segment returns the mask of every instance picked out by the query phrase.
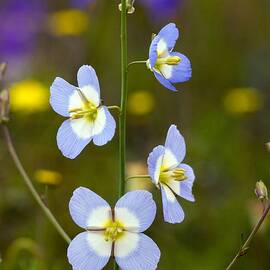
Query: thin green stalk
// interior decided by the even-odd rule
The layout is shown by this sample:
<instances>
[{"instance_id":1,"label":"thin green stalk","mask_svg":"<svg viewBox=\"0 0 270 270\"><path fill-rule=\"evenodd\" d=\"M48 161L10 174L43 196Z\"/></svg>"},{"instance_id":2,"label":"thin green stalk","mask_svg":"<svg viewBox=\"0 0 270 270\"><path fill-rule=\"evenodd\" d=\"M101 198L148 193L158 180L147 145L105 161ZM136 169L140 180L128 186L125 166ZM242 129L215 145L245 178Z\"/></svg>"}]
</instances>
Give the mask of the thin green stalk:
<instances>
[{"instance_id":1,"label":"thin green stalk","mask_svg":"<svg viewBox=\"0 0 270 270\"><path fill-rule=\"evenodd\" d=\"M119 118L119 156L120 154L119 161L119 166L120 174L118 186L118 195L119 199L124 193L125 189L126 165L126 117L127 89L127 17L126 4L126 0L121 0L122 7L121 12L121 37L120 35L121 41L121 112Z\"/></svg>"},{"instance_id":2,"label":"thin green stalk","mask_svg":"<svg viewBox=\"0 0 270 270\"><path fill-rule=\"evenodd\" d=\"M121 0L121 33L120 37L121 43L121 107L121 111L119 115L119 168L118 191L118 199L124 194L125 190L126 165L126 120L127 92L127 68L128 70L127 61L127 19L126 0ZM117 270L120 268L114 261L114 269Z\"/></svg>"},{"instance_id":3,"label":"thin green stalk","mask_svg":"<svg viewBox=\"0 0 270 270\"><path fill-rule=\"evenodd\" d=\"M152 178L148 175L136 175L128 177L127 176L126 181L128 181L134 179L150 179Z\"/></svg>"},{"instance_id":4,"label":"thin green stalk","mask_svg":"<svg viewBox=\"0 0 270 270\"><path fill-rule=\"evenodd\" d=\"M146 64L147 61L143 60L141 61L136 61L130 62L128 65L128 69L131 65L138 64Z\"/></svg>"},{"instance_id":5,"label":"thin green stalk","mask_svg":"<svg viewBox=\"0 0 270 270\"><path fill-rule=\"evenodd\" d=\"M232 267L240 257L245 255L247 252L250 246L251 241L252 241L259 229L263 223L269 212L270 208L270 203L268 200L267 205L264 209L263 213L260 219L251 232L248 237L244 244L242 245L237 253L226 269L227 270L231 269Z\"/></svg>"},{"instance_id":6,"label":"thin green stalk","mask_svg":"<svg viewBox=\"0 0 270 270\"><path fill-rule=\"evenodd\" d=\"M19 159L12 141L8 127L6 125L2 125L2 127L4 134L6 144L8 148L8 150L17 168L30 192L44 213L47 218L51 223L57 231L68 244L71 240L67 234L58 222L47 206L44 203L35 188L25 170Z\"/></svg>"}]
</instances>

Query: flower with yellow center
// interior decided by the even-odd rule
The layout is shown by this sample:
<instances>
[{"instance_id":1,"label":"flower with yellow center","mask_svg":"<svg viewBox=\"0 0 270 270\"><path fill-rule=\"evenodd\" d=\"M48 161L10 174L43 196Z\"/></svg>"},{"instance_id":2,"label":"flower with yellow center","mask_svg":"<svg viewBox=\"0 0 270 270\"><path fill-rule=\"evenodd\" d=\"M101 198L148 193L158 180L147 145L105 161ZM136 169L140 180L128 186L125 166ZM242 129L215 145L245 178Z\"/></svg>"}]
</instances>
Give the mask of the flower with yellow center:
<instances>
[{"instance_id":1,"label":"flower with yellow center","mask_svg":"<svg viewBox=\"0 0 270 270\"><path fill-rule=\"evenodd\" d=\"M179 31L174 23L170 23L162 28L159 33L155 35L151 43L149 51L149 58L146 63L148 68L153 72L157 80L164 86L170 90L177 91L173 83L178 83L187 81L191 78L192 72L191 64L189 60L185 55L178 52L173 52L174 47L177 40L179 36Z\"/></svg>"},{"instance_id":2,"label":"flower with yellow center","mask_svg":"<svg viewBox=\"0 0 270 270\"><path fill-rule=\"evenodd\" d=\"M161 191L163 206L164 221L171 223L179 223L183 221L184 217L184 213L175 196L176 195L180 196L190 201L195 201L194 197L192 193L192 188L195 177L192 169L189 165L182 163L186 153L186 148L184 139L175 125L171 125L168 131L164 147L163 145L156 146L148 157L148 172L153 182Z\"/></svg>"},{"instance_id":3,"label":"flower with yellow center","mask_svg":"<svg viewBox=\"0 0 270 270\"><path fill-rule=\"evenodd\" d=\"M73 86L61 78L57 77L54 81L51 87L51 93L50 102L53 109L62 116L69 117L69 119L63 122L57 133L57 144L63 155L71 159L72 159L79 155L86 145L92 141L96 145L101 146L110 141L113 137L115 132L116 124L114 119L106 106L101 105L100 90L98 79L94 69L90 66L84 65L79 70L77 75L78 83L78 87Z\"/></svg>"},{"instance_id":4,"label":"flower with yellow center","mask_svg":"<svg viewBox=\"0 0 270 270\"><path fill-rule=\"evenodd\" d=\"M121 269L133 269L152 270L156 269L160 256L160 251L156 244L142 232L146 230L152 223L156 214L156 206L151 194L146 191L134 191L126 193L122 198L120 198L113 210L105 200L87 188L81 187L75 190L69 204L70 214L77 225L86 230L75 237L71 242L68 248L68 259L74 270L89 269L101 270L108 262L112 255Z\"/></svg>"}]
</instances>

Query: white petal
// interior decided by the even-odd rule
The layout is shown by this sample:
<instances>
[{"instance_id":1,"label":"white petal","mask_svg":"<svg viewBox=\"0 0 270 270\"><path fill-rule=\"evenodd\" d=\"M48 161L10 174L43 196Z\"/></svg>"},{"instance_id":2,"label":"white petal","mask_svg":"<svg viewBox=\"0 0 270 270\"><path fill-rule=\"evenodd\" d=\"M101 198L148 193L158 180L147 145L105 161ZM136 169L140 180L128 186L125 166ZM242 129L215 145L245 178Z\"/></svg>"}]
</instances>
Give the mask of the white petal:
<instances>
[{"instance_id":1,"label":"white petal","mask_svg":"<svg viewBox=\"0 0 270 270\"><path fill-rule=\"evenodd\" d=\"M130 211L129 210L128 208L120 207L116 207L115 210L115 220L120 222L126 228L133 229L135 230L140 227L140 223L138 219L135 214Z\"/></svg>"},{"instance_id":2,"label":"white petal","mask_svg":"<svg viewBox=\"0 0 270 270\"><path fill-rule=\"evenodd\" d=\"M115 241L114 251L114 255L119 258L128 256L129 255L135 251L137 249L139 241L139 234L137 233L133 233L125 231L123 234L120 238Z\"/></svg>"},{"instance_id":3,"label":"white petal","mask_svg":"<svg viewBox=\"0 0 270 270\"><path fill-rule=\"evenodd\" d=\"M168 49L167 43L166 43L164 39L160 39L159 43L158 41L157 47L158 57L165 57L169 54Z\"/></svg>"},{"instance_id":4,"label":"white petal","mask_svg":"<svg viewBox=\"0 0 270 270\"><path fill-rule=\"evenodd\" d=\"M162 170L166 170L175 168L178 164L178 160L176 156L174 155L172 151L166 148L165 151L165 153L163 157L162 164Z\"/></svg>"},{"instance_id":5,"label":"white petal","mask_svg":"<svg viewBox=\"0 0 270 270\"><path fill-rule=\"evenodd\" d=\"M101 133L104 129L106 125L107 120L106 115L106 113L104 107L100 107L98 110L97 114L97 118L95 119L92 133L93 135L97 135Z\"/></svg>"},{"instance_id":6,"label":"white petal","mask_svg":"<svg viewBox=\"0 0 270 270\"><path fill-rule=\"evenodd\" d=\"M163 64L159 66L160 73L167 79L169 80L172 76L173 72L173 65L171 65Z\"/></svg>"},{"instance_id":7,"label":"white petal","mask_svg":"<svg viewBox=\"0 0 270 270\"><path fill-rule=\"evenodd\" d=\"M92 137L93 135L93 130L94 124L93 122L88 120L86 117L81 117L83 118L76 119L72 119L70 123L71 125L71 127L75 134L81 139L88 139Z\"/></svg>"},{"instance_id":8,"label":"white petal","mask_svg":"<svg viewBox=\"0 0 270 270\"><path fill-rule=\"evenodd\" d=\"M104 233L103 231L101 232L88 232L87 239L88 244L94 252L98 255L102 257L106 257L111 255L112 245L112 241L108 240L107 242L105 239Z\"/></svg>"},{"instance_id":9,"label":"white petal","mask_svg":"<svg viewBox=\"0 0 270 270\"><path fill-rule=\"evenodd\" d=\"M99 94L92 86L88 85L89 86L84 86L84 87L80 89L88 101L89 101L97 107L98 107L100 103L100 99ZM78 91L80 90L76 91L69 97L69 110L83 108L84 102L83 104L83 100Z\"/></svg>"}]
</instances>

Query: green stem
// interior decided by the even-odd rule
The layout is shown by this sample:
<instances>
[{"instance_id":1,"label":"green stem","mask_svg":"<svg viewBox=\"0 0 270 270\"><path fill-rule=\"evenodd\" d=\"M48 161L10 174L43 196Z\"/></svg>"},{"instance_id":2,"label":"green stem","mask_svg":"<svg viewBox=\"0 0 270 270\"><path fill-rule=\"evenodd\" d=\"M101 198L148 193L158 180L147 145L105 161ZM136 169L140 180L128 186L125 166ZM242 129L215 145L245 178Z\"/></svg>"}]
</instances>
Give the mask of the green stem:
<instances>
[{"instance_id":1,"label":"green stem","mask_svg":"<svg viewBox=\"0 0 270 270\"><path fill-rule=\"evenodd\" d=\"M119 156L120 154L119 161L119 166L120 174L118 188L118 199L124 194L125 188L126 166L126 114L127 92L127 21L126 0L121 0L122 7L121 14L121 112L119 118Z\"/></svg>"},{"instance_id":2,"label":"green stem","mask_svg":"<svg viewBox=\"0 0 270 270\"><path fill-rule=\"evenodd\" d=\"M121 10L121 33L120 37L121 41L121 107L121 111L119 115L119 169L118 190L118 199L124 194L125 190L126 165L126 117L127 89L127 19L126 0L121 0L122 9ZM119 268L115 261L114 266L114 270L118 270Z\"/></svg>"},{"instance_id":3,"label":"green stem","mask_svg":"<svg viewBox=\"0 0 270 270\"><path fill-rule=\"evenodd\" d=\"M268 202L266 206L260 219L251 232L248 237L244 244L242 245L237 253L231 262L226 269L227 270L231 269L232 267L240 257L245 255L247 252L249 248L251 242L255 236L259 229L263 223L269 212L270 208L270 202Z\"/></svg>"},{"instance_id":4,"label":"green stem","mask_svg":"<svg viewBox=\"0 0 270 270\"><path fill-rule=\"evenodd\" d=\"M148 175L136 175L128 177L127 176L126 181L128 181L134 179L150 179L152 178Z\"/></svg>"},{"instance_id":5,"label":"green stem","mask_svg":"<svg viewBox=\"0 0 270 270\"><path fill-rule=\"evenodd\" d=\"M67 234L58 222L47 206L43 202L35 188L25 170L19 159L12 141L8 127L4 125L2 125L3 130L5 139L8 149L9 152L14 162L26 185L34 198L48 219L62 237L69 244L71 240Z\"/></svg>"},{"instance_id":6,"label":"green stem","mask_svg":"<svg viewBox=\"0 0 270 270\"><path fill-rule=\"evenodd\" d=\"M138 64L146 64L147 61L143 60L144 61L136 61L130 62L128 65L128 69L131 65Z\"/></svg>"}]
</instances>

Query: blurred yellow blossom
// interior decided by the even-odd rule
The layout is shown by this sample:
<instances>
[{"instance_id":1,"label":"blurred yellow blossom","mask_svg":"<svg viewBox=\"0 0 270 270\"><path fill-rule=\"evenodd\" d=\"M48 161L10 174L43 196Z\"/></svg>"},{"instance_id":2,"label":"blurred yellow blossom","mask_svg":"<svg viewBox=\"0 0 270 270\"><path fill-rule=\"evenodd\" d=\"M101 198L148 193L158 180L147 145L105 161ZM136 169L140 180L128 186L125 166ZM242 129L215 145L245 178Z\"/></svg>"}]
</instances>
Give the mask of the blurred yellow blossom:
<instances>
[{"instance_id":1,"label":"blurred yellow blossom","mask_svg":"<svg viewBox=\"0 0 270 270\"><path fill-rule=\"evenodd\" d=\"M248 87L245 87L241 88L236 88L229 91L226 96L224 102L225 109L229 112L234 114L238 114L254 112L260 109L261 109L263 102L261 94L256 88Z\"/></svg>"},{"instance_id":2,"label":"blurred yellow blossom","mask_svg":"<svg viewBox=\"0 0 270 270\"><path fill-rule=\"evenodd\" d=\"M35 80L29 80L20 81L12 85L10 91L10 102L11 110L26 113L30 113L38 111L43 111L47 109L49 104L49 91L47 87L40 82Z\"/></svg>"},{"instance_id":3,"label":"blurred yellow blossom","mask_svg":"<svg viewBox=\"0 0 270 270\"><path fill-rule=\"evenodd\" d=\"M63 180L62 175L58 172L50 170L40 169L35 172L35 177L36 181L42 184L48 185L52 185L54 186L59 185L62 181Z\"/></svg>"},{"instance_id":4,"label":"blurred yellow blossom","mask_svg":"<svg viewBox=\"0 0 270 270\"><path fill-rule=\"evenodd\" d=\"M141 189L151 190L153 187L153 185L150 178L149 179L145 178L133 178L129 180L127 180L126 187L127 191L129 191ZM145 163L140 161L133 161L127 163L127 174L128 176L139 175L144 175L148 174L147 169L147 167Z\"/></svg>"},{"instance_id":5,"label":"blurred yellow blossom","mask_svg":"<svg viewBox=\"0 0 270 270\"><path fill-rule=\"evenodd\" d=\"M131 94L129 98L128 104L128 108L129 112L135 115L144 115L148 114L153 110L155 103L155 102L154 98L152 94L148 92L143 90L139 90Z\"/></svg>"},{"instance_id":6,"label":"blurred yellow blossom","mask_svg":"<svg viewBox=\"0 0 270 270\"><path fill-rule=\"evenodd\" d=\"M84 32L87 28L89 23L89 19L88 18L87 13L84 12L79 10L73 9L67 9L69 10L64 10L58 11L50 15L48 21L49 28L52 33L59 36L63 36L67 35L72 36L79 35Z\"/></svg>"}]
</instances>

